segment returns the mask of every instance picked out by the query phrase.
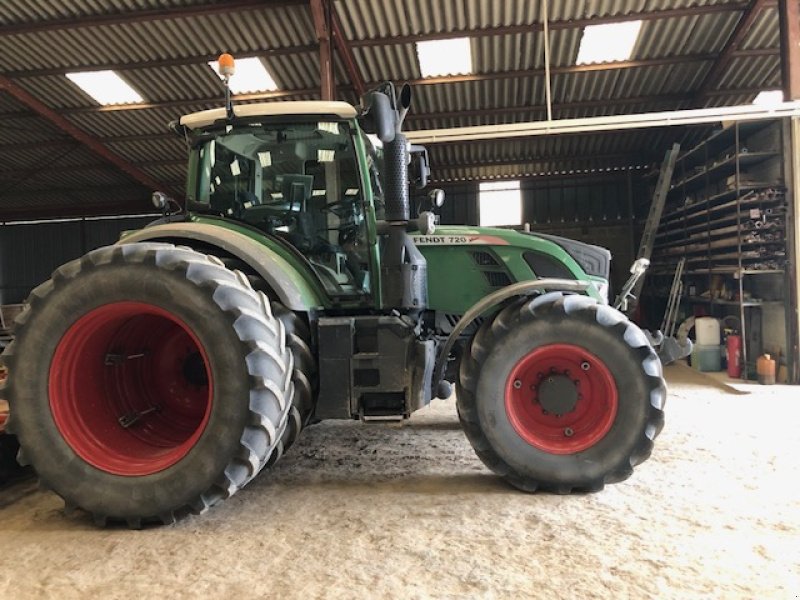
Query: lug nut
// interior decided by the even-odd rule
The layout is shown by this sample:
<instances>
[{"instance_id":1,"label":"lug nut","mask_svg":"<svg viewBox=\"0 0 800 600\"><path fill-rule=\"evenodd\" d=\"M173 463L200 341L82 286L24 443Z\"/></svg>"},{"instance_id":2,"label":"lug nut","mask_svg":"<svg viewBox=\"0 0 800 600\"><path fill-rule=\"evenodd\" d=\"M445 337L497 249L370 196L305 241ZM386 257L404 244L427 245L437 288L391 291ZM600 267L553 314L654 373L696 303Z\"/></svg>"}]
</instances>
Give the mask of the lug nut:
<instances>
[{"instance_id":1,"label":"lug nut","mask_svg":"<svg viewBox=\"0 0 800 600\"><path fill-rule=\"evenodd\" d=\"M590 368L590 364L586 361L585 361L581 363L581 369L584 371L588 371Z\"/></svg>"},{"instance_id":2,"label":"lug nut","mask_svg":"<svg viewBox=\"0 0 800 600\"><path fill-rule=\"evenodd\" d=\"M574 432L572 428L567 427L567 428L564 429L564 435L567 437L572 437L574 434Z\"/></svg>"},{"instance_id":3,"label":"lug nut","mask_svg":"<svg viewBox=\"0 0 800 600\"><path fill-rule=\"evenodd\" d=\"M522 387L522 383L521 380L518 379L513 382L514 389L519 389Z\"/></svg>"}]
</instances>

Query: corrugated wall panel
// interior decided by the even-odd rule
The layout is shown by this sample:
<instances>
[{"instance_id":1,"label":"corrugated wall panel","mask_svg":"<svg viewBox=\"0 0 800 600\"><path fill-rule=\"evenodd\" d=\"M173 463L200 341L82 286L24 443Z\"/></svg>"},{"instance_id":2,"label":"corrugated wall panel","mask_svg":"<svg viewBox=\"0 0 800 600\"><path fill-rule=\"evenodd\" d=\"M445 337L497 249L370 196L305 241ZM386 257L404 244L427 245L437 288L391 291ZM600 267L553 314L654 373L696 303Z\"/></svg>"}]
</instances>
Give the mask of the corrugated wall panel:
<instances>
[{"instance_id":1,"label":"corrugated wall panel","mask_svg":"<svg viewBox=\"0 0 800 600\"><path fill-rule=\"evenodd\" d=\"M153 217L143 218L76 221L15 225L0 225L0 304L23 302L30 290L50 277L52 271L62 264L80 256L92 249L116 242L121 232L127 229L138 229L151 221Z\"/></svg>"},{"instance_id":2,"label":"corrugated wall panel","mask_svg":"<svg viewBox=\"0 0 800 600\"><path fill-rule=\"evenodd\" d=\"M55 268L64 262L81 254L81 229L79 223L52 223L54 224L6 226L0 227L0 291L3 304L21 302L32 288L47 279Z\"/></svg>"}]
</instances>

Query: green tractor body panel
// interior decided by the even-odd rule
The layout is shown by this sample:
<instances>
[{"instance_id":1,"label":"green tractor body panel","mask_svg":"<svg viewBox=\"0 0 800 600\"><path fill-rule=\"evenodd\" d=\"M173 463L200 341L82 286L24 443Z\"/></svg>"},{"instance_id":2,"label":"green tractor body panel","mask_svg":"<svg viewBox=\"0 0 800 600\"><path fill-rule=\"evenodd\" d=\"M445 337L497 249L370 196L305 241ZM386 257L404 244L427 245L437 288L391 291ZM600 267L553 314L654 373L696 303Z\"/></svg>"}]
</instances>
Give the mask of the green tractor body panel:
<instances>
[{"instance_id":1,"label":"green tractor body panel","mask_svg":"<svg viewBox=\"0 0 800 600\"><path fill-rule=\"evenodd\" d=\"M155 224L138 231L126 232L118 243L127 244L148 241L161 241L220 250L246 263L268 281L275 292L286 306L294 310L306 312L310 310L327 308L330 300L315 277L309 265L294 252L272 237L231 220L209 216L192 215L188 221L171 223Z\"/></svg>"},{"instance_id":2,"label":"green tractor body panel","mask_svg":"<svg viewBox=\"0 0 800 600\"><path fill-rule=\"evenodd\" d=\"M303 303L308 309L315 308L323 308L329 304L327 295L320 285L306 261L302 260L295 251L290 250L273 237L228 219L201 215L195 215L191 217L193 223L204 224L212 226L221 226L232 232L245 236L262 246L262 251L270 256L282 266L285 275L301 292Z\"/></svg>"},{"instance_id":3,"label":"green tractor body panel","mask_svg":"<svg viewBox=\"0 0 800 600\"><path fill-rule=\"evenodd\" d=\"M514 283L538 278L531 265L526 259L526 254L538 255L549 265L561 265L562 273L549 272L540 276L590 281L605 284L603 277L587 275L578 262L565 250L555 242L530 234L507 229L474 227L449 227L438 227L432 235L413 235L412 238L427 260L429 304L430 309L456 315L461 315L482 298L498 289ZM594 285L587 288L587 294L601 301L605 301Z\"/></svg>"}]
</instances>

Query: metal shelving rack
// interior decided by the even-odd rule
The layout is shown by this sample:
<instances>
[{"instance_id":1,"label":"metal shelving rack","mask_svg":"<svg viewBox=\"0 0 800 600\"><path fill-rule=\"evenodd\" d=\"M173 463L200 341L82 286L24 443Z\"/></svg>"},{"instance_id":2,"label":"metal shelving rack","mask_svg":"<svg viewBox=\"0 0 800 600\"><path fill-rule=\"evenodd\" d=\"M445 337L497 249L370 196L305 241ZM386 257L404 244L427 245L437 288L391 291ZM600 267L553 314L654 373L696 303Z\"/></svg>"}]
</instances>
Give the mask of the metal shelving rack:
<instances>
[{"instance_id":1,"label":"metal shelving rack","mask_svg":"<svg viewBox=\"0 0 800 600\"><path fill-rule=\"evenodd\" d=\"M665 212L656 239L652 273L655 279L672 274L679 258L686 258L685 277L695 285L686 285L687 294L683 300L690 305L706 305L710 314L737 308L741 326L743 361L743 377L747 378L750 369L749 358L760 353L760 309L766 306L785 303L787 296L777 301L745 298L745 279L755 276L785 277L786 243L785 219L786 199L783 166L783 127L778 119L766 121L739 122L717 132L679 157ZM734 277L735 299L706 297L688 293L690 289L704 283L707 290L712 290L714 277ZM753 324L754 320L748 309L759 310L757 328ZM749 341L748 331L756 334Z\"/></svg>"}]
</instances>

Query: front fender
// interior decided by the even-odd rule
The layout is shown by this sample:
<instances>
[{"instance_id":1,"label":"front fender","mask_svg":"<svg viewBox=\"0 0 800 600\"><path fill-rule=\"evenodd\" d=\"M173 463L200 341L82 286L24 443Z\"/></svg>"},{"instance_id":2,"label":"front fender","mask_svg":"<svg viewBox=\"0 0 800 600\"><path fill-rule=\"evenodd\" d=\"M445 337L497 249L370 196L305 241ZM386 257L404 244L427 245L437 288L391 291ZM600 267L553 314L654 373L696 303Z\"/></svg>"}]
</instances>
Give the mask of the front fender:
<instances>
[{"instance_id":1,"label":"front fender","mask_svg":"<svg viewBox=\"0 0 800 600\"><path fill-rule=\"evenodd\" d=\"M439 353L436 362L432 384L433 389L436 390L439 383L443 378L448 358L457 340L463 332L477 317L508 299L517 296L525 296L544 291L563 291L579 293L585 292L591 283L587 281L547 278L520 282L507 286L487 295L467 310L453 329Z\"/></svg>"},{"instance_id":2,"label":"front fender","mask_svg":"<svg viewBox=\"0 0 800 600\"><path fill-rule=\"evenodd\" d=\"M125 236L117 244L125 244L149 241L168 241L174 243L182 243L191 247L195 243L213 247L246 263L263 278L285 306L291 310L304 312L324 306L323 299L315 288L291 263L267 246L248 236L234 230L209 224L201 223L182 222L154 225Z\"/></svg>"}]
</instances>

